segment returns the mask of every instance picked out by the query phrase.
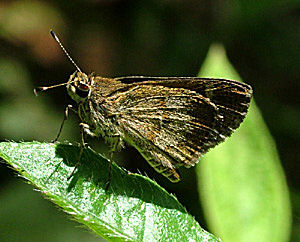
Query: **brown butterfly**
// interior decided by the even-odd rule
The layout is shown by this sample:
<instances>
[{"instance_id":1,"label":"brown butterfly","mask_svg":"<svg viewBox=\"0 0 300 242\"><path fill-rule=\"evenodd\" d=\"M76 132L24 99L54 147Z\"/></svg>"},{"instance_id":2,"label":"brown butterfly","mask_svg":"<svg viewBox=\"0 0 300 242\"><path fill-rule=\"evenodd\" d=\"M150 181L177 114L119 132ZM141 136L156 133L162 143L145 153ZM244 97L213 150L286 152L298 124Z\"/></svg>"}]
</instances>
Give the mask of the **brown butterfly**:
<instances>
[{"instance_id":1,"label":"brown butterfly","mask_svg":"<svg viewBox=\"0 0 300 242\"><path fill-rule=\"evenodd\" d=\"M123 146L124 141L137 149L153 168L173 182L178 182L180 178L177 168L181 166L189 167L198 163L199 157L228 137L237 128L246 116L252 95L252 89L249 85L236 81L221 79L189 77L154 77L134 76L114 78L105 78L93 74L87 75L81 71L68 54L52 30L52 35L60 45L77 69L70 77L68 82L50 87L41 87L35 91L43 91L56 86L66 85L68 93L78 106L77 111L81 121L82 138L84 133L94 137L104 137L107 142L111 144L111 162L114 151ZM110 165L109 167L109 180L110 178Z\"/></svg>"}]
</instances>

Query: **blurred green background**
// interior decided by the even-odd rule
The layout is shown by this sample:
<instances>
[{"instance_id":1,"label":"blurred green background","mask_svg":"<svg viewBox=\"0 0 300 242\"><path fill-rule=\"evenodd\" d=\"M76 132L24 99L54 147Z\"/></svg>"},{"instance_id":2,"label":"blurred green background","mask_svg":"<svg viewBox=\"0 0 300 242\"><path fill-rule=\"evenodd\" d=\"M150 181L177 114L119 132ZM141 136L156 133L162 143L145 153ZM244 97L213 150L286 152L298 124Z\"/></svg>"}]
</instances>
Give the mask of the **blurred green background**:
<instances>
[{"instance_id":1,"label":"blurred green background","mask_svg":"<svg viewBox=\"0 0 300 242\"><path fill-rule=\"evenodd\" d=\"M299 97L300 83L300 1L294 0L278 1L264 0L258 1L230 0L224 1L190 0L185 1L175 0L147 1L88 0L80 1L0 1L0 140L49 141L55 138L62 120L65 106L72 103L64 88L54 89L35 97L32 91L34 87L55 84L67 81L70 75L75 69L49 34L50 28L56 32L81 69L88 73L93 71L100 75L110 77L133 75L162 76L196 76L211 44L219 41L225 46L229 59L244 81L253 87L255 100L276 143L289 187L293 212L293 222L290 241L300 241L300 223L299 219L300 203L299 163L300 157L300 101ZM0 164L0 241L98 241L98 238L82 229L54 206L22 181L4 164ZM169 191L175 194L179 200L204 228L208 229L201 209L197 191L197 183L194 169L185 169L181 171L183 179L179 184L172 184L152 170L140 154L130 147L119 152L117 159L119 165L133 172L140 172L154 179ZM59 140L79 141L78 117L71 114ZM89 139L88 143L96 150L106 155L109 147L101 140Z\"/></svg>"}]
</instances>

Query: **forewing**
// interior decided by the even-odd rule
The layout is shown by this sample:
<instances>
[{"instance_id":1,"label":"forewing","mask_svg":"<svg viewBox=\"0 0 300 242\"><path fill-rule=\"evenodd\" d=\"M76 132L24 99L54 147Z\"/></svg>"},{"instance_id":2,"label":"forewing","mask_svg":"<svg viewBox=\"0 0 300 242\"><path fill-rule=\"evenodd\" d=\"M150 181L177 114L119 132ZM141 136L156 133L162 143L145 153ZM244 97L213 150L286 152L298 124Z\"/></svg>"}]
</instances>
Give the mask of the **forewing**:
<instances>
[{"instance_id":1,"label":"forewing","mask_svg":"<svg viewBox=\"0 0 300 242\"><path fill-rule=\"evenodd\" d=\"M158 85L173 88L181 88L194 91L204 97L209 98L210 102L217 106L219 115L223 116L223 120L215 129L221 134L228 137L240 124L243 120L248 110L248 109L252 95L252 89L249 85L239 82L230 80L220 79L204 78L182 77L175 78L173 77L134 77L125 77L116 79L123 83L145 85Z\"/></svg>"}]
</instances>

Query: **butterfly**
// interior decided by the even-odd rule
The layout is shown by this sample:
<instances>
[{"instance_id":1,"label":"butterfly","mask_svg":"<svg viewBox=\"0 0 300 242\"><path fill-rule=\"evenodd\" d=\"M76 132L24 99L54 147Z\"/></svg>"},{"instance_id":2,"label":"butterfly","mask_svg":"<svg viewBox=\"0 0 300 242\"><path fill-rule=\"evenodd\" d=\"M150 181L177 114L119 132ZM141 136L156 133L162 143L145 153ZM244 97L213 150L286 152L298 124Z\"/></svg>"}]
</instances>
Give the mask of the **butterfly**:
<instances>
[{"instance_id":1,"label":"butterfly","mask_svg":"<svg viewBox=\"0 0 300 242\"><path fill-rule=\"evenodd\" d=\"M42 87L35 90L42 91L61 85L66 85L68 94L77 104L77 113L81 121L82 138L84 133L94 137L103 137L111 146L111 162L115 151L126 143L136 148L150 165L157 171L173 182L177 182L181 179L178 170L180 166L189 167L193 166L199 161L199 157L231 135L240 125L247 113L252 96L252 89L249 85L236 81L223 79L190 77L153 77L135 76L111 78L107 78L92 74L88 75L81 71L68 54L52 30L52 35L58 42L77 69L70 77L68 82L50 87ZM110 179L110 164L108 178Z\"/></svg>"}]
</instances>

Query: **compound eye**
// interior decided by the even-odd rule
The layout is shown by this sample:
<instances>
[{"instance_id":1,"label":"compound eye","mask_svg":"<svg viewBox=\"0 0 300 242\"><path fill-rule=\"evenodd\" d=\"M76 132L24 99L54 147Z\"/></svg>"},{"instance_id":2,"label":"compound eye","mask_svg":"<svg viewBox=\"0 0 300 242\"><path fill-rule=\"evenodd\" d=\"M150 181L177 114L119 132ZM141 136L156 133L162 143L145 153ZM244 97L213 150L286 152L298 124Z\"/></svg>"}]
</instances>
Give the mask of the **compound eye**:
<instances>
[{"instance_id":1,"label":"compound eye","mask_svg":"<svg viewBox=\"0 0 300 242\"><path fill-rule=\"evenodd\" d=\"M88 85L81 83L80 82L76 88L76 94L82 98L86 98L89 94L89 90L90 90Z\"/></svg>"},{"instance_id":2,"label":"compound eye","mask_svg":"<svg viewBox=\"0 0 300 242\"><path fill-rule=\"evenodd\" d=\"M78 88L83 91L88 91L89 90L89 86L85 84L81 83L78 85Z\"/></svg>"}]
</instances>

